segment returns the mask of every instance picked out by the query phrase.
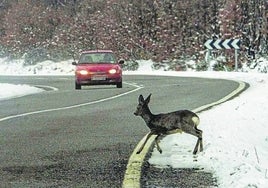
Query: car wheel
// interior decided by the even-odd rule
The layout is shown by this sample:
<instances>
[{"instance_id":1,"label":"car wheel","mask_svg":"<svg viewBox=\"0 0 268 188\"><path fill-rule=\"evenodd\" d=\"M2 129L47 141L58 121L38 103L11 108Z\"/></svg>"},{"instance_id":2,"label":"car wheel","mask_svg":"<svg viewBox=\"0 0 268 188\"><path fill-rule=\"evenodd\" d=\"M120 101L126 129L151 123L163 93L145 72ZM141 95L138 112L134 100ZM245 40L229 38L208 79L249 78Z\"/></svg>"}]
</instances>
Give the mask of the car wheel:
<instances>
[{"instance_id":1,"label":"car wheel","mask_svg":"<svg viewBox=\"0 0 268 188\"><path fill-rule=\"evenodd\" d=\"M75 88L76 90L80 90L81 89L81 85L77 83L75 83Z\"/></svg>"},{"instance_id":2,"label":"car wheel","mask_svg":"<svg viewBox=\"0 0 268 188\"><path fill-rule=\"evenodd\" d=\"M122 82L118 82L120 83L117 83L117 88L122 88Z\"/></svg>"}]
</instances>

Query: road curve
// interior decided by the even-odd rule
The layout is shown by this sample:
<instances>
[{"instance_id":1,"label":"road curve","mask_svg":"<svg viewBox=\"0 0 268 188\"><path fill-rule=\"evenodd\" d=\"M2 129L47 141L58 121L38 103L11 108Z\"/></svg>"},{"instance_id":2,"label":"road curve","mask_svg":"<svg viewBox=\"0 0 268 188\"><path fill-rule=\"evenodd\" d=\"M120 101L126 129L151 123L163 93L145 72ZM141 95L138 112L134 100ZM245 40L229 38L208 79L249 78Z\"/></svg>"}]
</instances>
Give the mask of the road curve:
<instances>
[{"instance_id":1,"label":"road curve","mask_svg":"<svg viewBox=\"0 0 268 188\"><path fill-rule=\"evenodd\" d=\"M151 107L155 113L166 111L172 111L185 108L193 109L218 100L235 90L239 84L232 81L216 79L185 78L154 76L124 76L124 82L122 90L112 86L100 86L86 87L79 91L74 90L74 80L72 76L0 76L0 83L25 84L55 88L39 94L22 97L10 100L0 101L0 144L1 148L0 161L0 187L27 187L31 186L40 187L47 187L51 186L64 187L68 186L75 187L118 187L122 186L128 159L136 145L147 132L144 122L133 114L136 107L139 94L147 95L152 92L152 102Z\"/></svg>"}]
</instances>

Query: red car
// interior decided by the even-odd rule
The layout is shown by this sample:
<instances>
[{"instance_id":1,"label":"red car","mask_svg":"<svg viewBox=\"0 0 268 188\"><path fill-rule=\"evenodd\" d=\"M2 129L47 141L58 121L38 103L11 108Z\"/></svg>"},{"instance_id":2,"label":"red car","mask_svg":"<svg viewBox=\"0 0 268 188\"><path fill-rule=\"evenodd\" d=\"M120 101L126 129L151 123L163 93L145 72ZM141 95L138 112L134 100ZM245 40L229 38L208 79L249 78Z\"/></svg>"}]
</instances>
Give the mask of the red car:
<instances>
[{"instance_id":1,"label":"red car","mask_svg":"<svg viewBox=\"0 0 268 188\"><path fill-rule=\"evenodd\" d=\"M74 62L71 64L76 65L75 74L75 89L81 89L82 84L83 85L116 85L118 89L119 88L122 88L122 68L119 66L125 62L123 60L117 61L115 54L110 50L94 50L92 51L85 51L81 53L78 63Z\"/></svg>"}]
</instances>

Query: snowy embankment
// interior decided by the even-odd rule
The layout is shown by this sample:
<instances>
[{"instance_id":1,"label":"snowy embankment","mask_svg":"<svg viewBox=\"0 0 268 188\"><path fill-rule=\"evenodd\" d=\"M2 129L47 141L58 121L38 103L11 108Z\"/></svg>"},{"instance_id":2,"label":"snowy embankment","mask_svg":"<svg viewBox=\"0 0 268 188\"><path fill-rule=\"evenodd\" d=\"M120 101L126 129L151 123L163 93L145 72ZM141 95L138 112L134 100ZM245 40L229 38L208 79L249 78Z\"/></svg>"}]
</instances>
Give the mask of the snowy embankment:
<instances>
[{"instance_id":1,"label":"snowy embankment","mask_svg":"<svg viewBox=\"0 0 268 188\"><path fill-rule=\"evenodd\" d=\"M163 152L161 155L155 148L149 162L151 164L163 168L170 166L174 168L195 168L202 169L213 172L218 181L218 186L222 188L229 187L254 187L265 188L268 184L268 120L267 112L268 110L268 75L259 73L254 70L253 73L229 72L215 72L211 71L205 72L179 72L151 71L148 63L143 65L141 70L130 73L134 74L161 75L174 76L193 77L218 78L234 80L247 82L250 86L246 91L233 99L204 112L199 113L201 121L199 128L203 131L204 147L204 151L195 156L192 155L192 151L196 142L197 138L187 134L176 134L165 137L160 144Z\"/></svg>"},{"instance_id":2,"label":"snowy embankment","mask_svg":"<svg viewBox=\"0 0 268 188\"><path fill-rule=\"evenodd\" d=\"M0 83L0 101L10 99L16 97L21 97L27 95L38 93L42 92L43 90L32 86L26 85L17 85L5 83Z\"/></svg>"},{"instance_id":3,"label":"snowy embankment","mask_svg":"<svg viewBox=\"0 0 268 188\"><path fill-rule=\"evenodd\" d=\"M30 66L24 66L23 64L23 60L16 60L11 63L5 58L0 58L0 75L64 75L73 74L74 68L71 64L72 60L59 62L56 63L51 61L46 61ZM43 91L42 89L27 85L17 85L6 83L2 83L0 79L0 101L12 98L38 93Z\"/></svg>"},{"instance_id":4,"label":"snowy embankment","mask_svg":"<svg viewBox=\"0 0 268 188\"><path fill-rule=\"evenodd\" d=\"M235 98L209 110L199 113L201 121L199 128L203 131L204 151L196 156L192 156L192 151L197 138L186 134L178 135L172 135L167 137L160 143L164 153L161 154L155 149L149 162L154 165L162 167L171 166L175 168L180 168L184 167L189 168L197 168L212 171L218 179L219 187L258 187L263 188L267 187L268 183L268 118L267 114L268 108L268 75L247 73L222 73L209 72L205 73L179 73L180 76L192 76L203 77L220 78L244 81L251 85L246 91Z\"/></svg>"},{"instance_id":5,"label":"snowy embankment","mask_svg":"<svg viewBox=\"0 0 268 188\"><path fill-rule=\"evenodd\" d=\"M213 172L218 180L219 187L254 187L265 188L268 184L268 120L267 112L268 110L268 74L250 73L226 72L181 72L153 71L149 62L141 61L139 71L127 72L123 74L134 74L161 75L191 77L219 78L243 81L249 83L250 87L244 92L235 98L222 104L200 113L199 114L201 121L199 128L203 130L204 144L204 151L195 156L191 154L193 148L196 141L196 138L186 134L172 135L168 136L162 140L161 145L164 153L160 154L155 149L152 156L149 160L150 163L161 168L169 166L176 168L197 168ZM39 64L40 69L34 68L26 68L18 66L13 66L12 71L8 72L12 66L3 66L0 61L0 74L54 74L70 74L73 69L70 62L60 64L52 69L47 67L43 64ZM0 93L9 90L4 84L0 83ZM11 89L14 90L25 92L22 88ZM5 95L10 98L9 94Z\"/></svg>"}]
</instances>

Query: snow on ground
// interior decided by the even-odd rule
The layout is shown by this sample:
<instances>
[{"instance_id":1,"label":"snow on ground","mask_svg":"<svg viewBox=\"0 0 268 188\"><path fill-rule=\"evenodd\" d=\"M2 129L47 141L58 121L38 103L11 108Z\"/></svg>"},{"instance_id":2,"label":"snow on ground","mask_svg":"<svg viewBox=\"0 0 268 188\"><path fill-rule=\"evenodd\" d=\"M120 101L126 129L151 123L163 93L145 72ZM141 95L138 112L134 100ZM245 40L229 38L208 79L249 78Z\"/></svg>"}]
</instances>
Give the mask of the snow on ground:
<instances>
[{"instance_id":1,"label":"snow on ground","mask_svg":"<svg viewBox=\"0 0 268 188\"><path fill-rule=\"evenodd\" d=\"M11 63L9 62L7 58L0 58L0 75L60 75L73 74L74 68L75 67L71 65L72 60L59 62L56 63L51 61L44 61L44 62L29 66L24 66L24 61L20 59L19 60L15 60ZM5 83L1 83L1 79L0 82L0 101L12 98L38 93L43 91L42 89L27 85L17 85Z\"/></svg>"},{"instance_id":2,"label":"snow on ground","mask_svg":"<svg viewBox=\"0 0 268 188\"><path fill-rule=\"evenodd\" d=\"M43 90L32 86L21 84L23 85L17 85L5 83L0 83L0 101L3 100L5 100L17 97L21 97L27 95L38 93L42 92Z\"/></svg>"},{"instance_id":3,"label":"snow on ground","mask_svg":"<svg viewBox=\"0 0 268 188\"><path fill-rule=\"evenodd\" d=\"M152 71L150 62L142 61L139 71L129 72L123 74L137 74L179 76L215 78L219 78L244 81L250 84L250 87L244 92L235 98L220 105L216 106L209 110L199 113L201 121L199 128L203 130L204 151L195 156L191 155L196 141L195 137L185 134L177 134L168 136L163 139L160 145L164 152L160 155L155 148L152 156L149 160L150 163L161 168L171 166L175 168L198 168L213 172L218 181L220 187L255 187L264 188L268 186L268 120L267 112L268 110L268 75L257 73L223 72L215 72L211 71L205 72L182 72L160 71ZM46 68L45 64L39 64L39 68L35 70L32 68L27 68L20 66L5 66L0 62L0 74L59 74L71 74L72 67L69 62L63 62L60 64L51 66L51 68ZM23 95L25 88L30 86L13 86L9 84L0 83L0 98L11 97L8 90L15 91L21 91L20 95Z\"/></svg>"},{"instance_id":4,"label":"snow on ground","mask_svg":"<svg viewBox=\"0 0 268 188\"><path fill-rule=\"evenodd\" d=\"M268 100L268 75L253 74L247 73L221 73L209 72L207 73L196 73L192 74L184 73L179 75L190 76L211 77L231 79L245 81L250 84L250 88L240 95L232 100L206 111L199 113L201 121L199 128L203 130L204 150L195 157L191 155L193 149L196 142L196 138L186 134L178 135L172 135L167 137L160 143L163 150L163 155L159 154L157 150L154 150L153 155L149 161L153 165L165 167L167 166L178 167L185 167L187 168L194 167L211 171L215 173L221 187L267 187L268 183L268 126L267 122Z\"/></svg>"},{"instance_id":5,"label":"snow on ground","mask_svg":"<svg viewBox=\"0 0 268 188\"><path fill-rule=\"evenodd\" d=\"M73 60L57 62L49 61L45 61L41 63L37 63L36 65L24 66L24 60L21 59L17 60L13 60L11 64L7 58L0 58L0 75L52 75L60 75L73 74L74 70L74 66L71 65L71 64Z\"/></svg>"}]
</instances>

